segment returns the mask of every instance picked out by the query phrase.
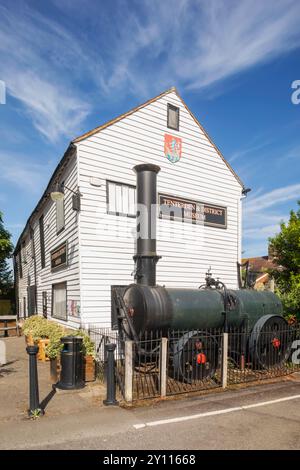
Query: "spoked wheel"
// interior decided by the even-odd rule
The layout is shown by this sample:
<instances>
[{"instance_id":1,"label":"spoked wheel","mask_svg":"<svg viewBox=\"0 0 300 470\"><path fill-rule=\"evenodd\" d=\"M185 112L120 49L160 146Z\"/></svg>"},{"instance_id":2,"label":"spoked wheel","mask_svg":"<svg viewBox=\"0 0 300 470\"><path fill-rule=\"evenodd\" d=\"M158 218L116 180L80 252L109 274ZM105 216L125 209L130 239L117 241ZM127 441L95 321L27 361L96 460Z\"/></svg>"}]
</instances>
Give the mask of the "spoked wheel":
<instances>
[{"instance_id":1,"label":"spoked wheel","mask_svg":"<svg viewBox=\"0 0 300 470\"><path fill-rule=\"evenodd\" d=\"M191 384L196 381L200 381L212 377L215 373L218 363L218 344L215 338L211 335L205 332L192 331L183 335L179 340L174 343L173 352L173 358L174 378L183 382Z\"/></svg>"},{"instance_id":2,"label":"spoked wheel","mask_svg":"<svg viewBox=\"0 0 300 470\"><path fill-rule=\"evenodd\" d=\"M258 320L251 333L249 340L249 350L252 363L254 368L261 369L267 369L277 367L283 364L289 357L291 349L291 336L287 322L283 317L274 315L265 315Z\"/></svg>"},{"instance_id":3,"label":"spoked wheel","mask_svg":"<svg viewBox=\"0 0 300 470\"><path fill-rule=\"evenodd\" d=\"M135 345L134 352L135 350L134 359L134 363L135 367L140 367L144 364L145 370L149 371L152 363L154 369L156 367L159 361L158 361L160 350L160 340L152 340L150 341L141 341L142 347Z\"/></svg>"}]
</instances>

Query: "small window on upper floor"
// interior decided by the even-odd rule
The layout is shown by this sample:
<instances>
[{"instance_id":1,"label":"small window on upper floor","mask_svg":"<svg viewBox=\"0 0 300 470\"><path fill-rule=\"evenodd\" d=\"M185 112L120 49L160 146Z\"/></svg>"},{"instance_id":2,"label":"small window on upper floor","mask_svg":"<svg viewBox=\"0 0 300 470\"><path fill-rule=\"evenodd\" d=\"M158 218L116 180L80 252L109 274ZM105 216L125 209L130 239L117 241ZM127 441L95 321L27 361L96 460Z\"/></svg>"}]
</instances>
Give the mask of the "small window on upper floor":
<instances>
[{"instance_id":1,"label":"small window on upper floor","mask_svg":"<svg viewBox=\"0 0 300 470\"><path fill-rule=\"evenodd\" d=\"M21 245L21 260L24 265L25 263L26 265L27 261L26 244L24 240Z\"/></svg>"},{"instance_id":2,"label":"small window on upper floor","mask_svg":"<svg viewBox=\"0 0 300 470\"><path fill-rule=\"evenodd\" d=\"M44 227L44 215L42 215L39 219L39 226L40 244L40 251L41 267L42 269L45 268L45 263L46 265L45 258L45 246Z\"/></svg>"},{"instance_id":3,"label":"small window on upper floor","mask_svg":"<svg viewBox=\"0 0 300 470\"><path fill-rule=\"evenodd\" d=\"M167 127L178 131L179 129L179 108L168 103L167 114Z\"/></svg>"},{"instance_id":4,"label":"small window on upper floor","mask_svg":"<svg viewBox=\"0 0 300 470\"><path fill-rule=\"evenodd\" d=\"M136 208L135 203L136 191L135 187L125 184L107 181L107 203L108 213L111 214L132 217L136 217Z\"/></svg>"},{"instance_id":5,"label":"small window on upper floor","mask_svg":"<svg viewBox=\"0 0 300 470\"><path fill-rule=\"evenodd\" d=\"M65 227L65 219L64 202L64 198L60 200L57 200L56 203L56 231L58 235Z\"/></svg>"},{"instance_id":6,"label":"small window on upper floor","mask_svg":"<svg viewBox=\"0 0 300 470\"><path fill-rule=\"evenodd\" d=\"M23 277L22 259L22 251L20 247L18 254L17 255L17 267L19 275L19 279L22 279Z\"/></svg>"}]
</instances>

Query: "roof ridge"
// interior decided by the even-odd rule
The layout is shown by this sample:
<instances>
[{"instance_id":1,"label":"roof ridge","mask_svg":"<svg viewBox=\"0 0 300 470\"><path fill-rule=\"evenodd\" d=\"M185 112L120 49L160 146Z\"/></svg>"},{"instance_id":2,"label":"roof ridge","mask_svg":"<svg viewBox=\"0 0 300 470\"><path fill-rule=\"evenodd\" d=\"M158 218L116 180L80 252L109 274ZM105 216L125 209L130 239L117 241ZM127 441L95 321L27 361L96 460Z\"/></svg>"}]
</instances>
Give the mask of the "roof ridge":
<instances>
[{"instance_id":1,"label":"roof ridge","mask_svg":"<svg viewBox=\"0 0 300 470\"><path fill-rule=\"evenodd\" d=\"M72 141L72 143L77 143L87 138L104 129L126 117L143 108L155 101L168 94L174 92L180 97L178 92L175 86L171 87L158 95L135 107L124 113L123 113L108 121L75 138Z\"/></svg>"},{"instance_id":2,"label":"roof ridge","mask_svg":"<svg viewBox=\"0 0 300 470\"><path fill-rule=\"evenodd\" d=\"M147 106L155 101L174 91L183 104L187 111L204 134L228 168L242 187L242 188L246 188L240 178L229 163L225 158L220 150L210 137L204 128L186 104L175 86L172 87L163 92L156 96L120 115L110 120L75 138L71 142L72 144L76 144L89 137L112 125L129 116L135 112Z\"/></svg>"}]
</instances>

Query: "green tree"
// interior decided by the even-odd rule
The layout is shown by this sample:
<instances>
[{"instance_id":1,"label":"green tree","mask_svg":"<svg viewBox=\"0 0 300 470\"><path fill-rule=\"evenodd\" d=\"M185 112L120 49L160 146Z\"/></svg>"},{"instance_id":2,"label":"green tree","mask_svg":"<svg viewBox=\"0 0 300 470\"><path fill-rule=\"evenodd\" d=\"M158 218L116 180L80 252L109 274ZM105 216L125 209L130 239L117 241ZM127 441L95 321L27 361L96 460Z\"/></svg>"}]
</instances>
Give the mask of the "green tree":
<instances>
[{"instance_id":1,"label":"green tree","mask_svg":"<svg viewBox=\"0 0 300 470\"><path fill-rule=\"evenodd\" d=\"M11 290L13 286L13 282L12 273L7 261L11 257L13 250L13 245L11 241L11 236L9 232L4 228L2 211L0 213L0 295L7 295Z\"/></svg>"},{"instance_id":2,"label":"green tree","mask_svg":"<svg viewBox=\"0 0 300 470\"><path fill-rule=\"evenodd\" d=\"M281 223L281 230L279 234L269 239L271 249L274 254L276 263L281 269L274 269L270 271L275 280L277 288L277 292L283 303L285 315L289 317L294 315L300 321L300 201L298 201L299 208L298 211L290 211L290 220L286 223Z\"/></svg>"}]
</instances>

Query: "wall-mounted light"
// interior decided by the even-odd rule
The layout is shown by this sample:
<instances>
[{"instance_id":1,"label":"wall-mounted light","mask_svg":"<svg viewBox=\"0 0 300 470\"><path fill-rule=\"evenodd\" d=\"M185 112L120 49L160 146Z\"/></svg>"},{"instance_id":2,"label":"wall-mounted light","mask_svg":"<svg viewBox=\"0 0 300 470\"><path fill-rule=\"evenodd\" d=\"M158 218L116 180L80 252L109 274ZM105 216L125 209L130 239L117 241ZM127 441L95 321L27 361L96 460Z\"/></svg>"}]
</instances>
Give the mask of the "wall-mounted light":
<instances>
[{"instance_id":1,"label":"wall-mounted light","mask_svg":"<svg viewBox=\"0 0 300 470\"><path fill-rule=\"evenodd\" d=\"M80 199L82 195L81 194L79 190L75 191L63 184L56 183L53 189L54 190L50 192L50 196L52 200L52 201L56 202L62 200L64 197L65 190L69 190L73 193L73 197L72 201L74 210L80 211Z\"/></svg>"},{"instance_id":2,"label":"wall-mounted light","mask_svg":"<svg viewBox=\"0 0 300 470\"><path fill-rule=\"evenodd\" d=\"M251 188L245 188L242 190L242 194L245 196L247 196L247 195L251 190Z\"/></svg>"},{"instance_id":3,"label":"wall-mounted light","mask_svg":"<svg viewBox=\"0 0 300 470\"><path fill-rule=\"evenodd\" d=\"M57 183L54 188L52 192L51 191L50 196L52 200L52 201L56 202L62 200L64 197L64 190L65 186L63 184L59 184Z\"/></svg>"}]
</instances>

